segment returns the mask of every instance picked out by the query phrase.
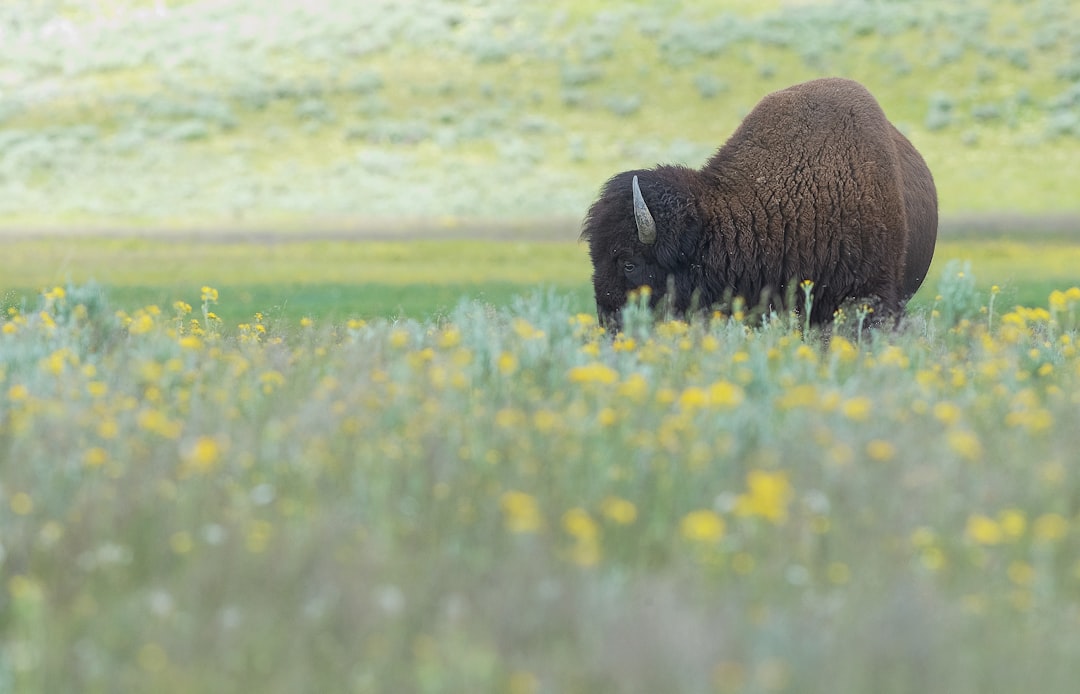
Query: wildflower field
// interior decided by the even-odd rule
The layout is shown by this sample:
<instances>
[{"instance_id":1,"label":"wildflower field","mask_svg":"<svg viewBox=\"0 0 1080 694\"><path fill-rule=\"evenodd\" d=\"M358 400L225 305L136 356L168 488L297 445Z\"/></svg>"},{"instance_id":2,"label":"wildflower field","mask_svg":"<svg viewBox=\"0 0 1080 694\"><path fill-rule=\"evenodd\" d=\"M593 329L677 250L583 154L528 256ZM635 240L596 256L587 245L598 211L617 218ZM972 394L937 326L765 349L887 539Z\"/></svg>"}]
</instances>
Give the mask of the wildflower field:
<instances>
[{"instance_id":1,"label":"wildflower field","mask_svg":"<svg viewBox=\"0 0 1080 694\"><path fill-rule=\"evenodd\" d=\"M1079 288L1053 291L1042 308L1010 308L953 266L930 309L912 314L896 332L858 333L858 309L829 338L803 327L799 316L710 315L684 324L631 310L624 334L608 336L556 292L540 293L502 308L466 301L440 319L269 322L261 316L227 325L216 314L230 299L213 287L166 305L119 310L93 285L45 291L33 306L6 308L0 333L0 691L715 692L1073 692L1080 660L1080 429Z\"/></svg>"},{"instance_id":2,"label":"wildflower field","mask_svg":"<svg viewBox=\"0 0 1080 694\"><path fill-rule=\"evenodd\" d=\"M591 0L4 0L0 15L0 693L370 692L931 694L1075 693L1080 675L1080 253L1076 241L1080 159L1080 4L1069 0L907 0L714 0L698 3ZM933 269L899 328L881 330L857 304L826 335L792 315L761 314L739 305L679 322L632 306L618 336L597 327L579 221L612 172L667 162L700 166L765 93L826 74L860 79L927 158L938 187L943 219Z\"/></svg>"}]
</instances>

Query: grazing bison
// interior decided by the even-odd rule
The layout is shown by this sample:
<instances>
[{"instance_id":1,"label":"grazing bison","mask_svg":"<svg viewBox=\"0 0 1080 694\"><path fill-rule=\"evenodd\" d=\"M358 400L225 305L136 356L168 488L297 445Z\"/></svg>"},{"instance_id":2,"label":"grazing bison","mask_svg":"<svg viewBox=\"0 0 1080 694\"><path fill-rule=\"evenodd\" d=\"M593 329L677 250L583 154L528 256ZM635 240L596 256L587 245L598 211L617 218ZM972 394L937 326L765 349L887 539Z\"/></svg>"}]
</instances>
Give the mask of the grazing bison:
<instances>
[{"instance_id":1,"label":"grazing bison","mask_svg":"<svg viewBox=\"0 0 1080 694\"><path fill-rule=\"evenodd\" d=\"M705 308L740 295L752 306L759 301L774 307L785 306L797 282L813 280L812 324L828 323L843 302L860 299L875 307L877 318L899 317L906 303L923 282L934 251L938 223L936 189L929 168L911 143L889 122L873 96L862 85L846 79L830 78L807 82L767 95L700 171L676 165L624 172L611 177L587 215L581 237L589 242L598 315L603 325L621 326L620 311L632 290L648 284L655 307L668 290L674 293L666 299L678 314L696 305Z\"/></svg>"}]
</instances>

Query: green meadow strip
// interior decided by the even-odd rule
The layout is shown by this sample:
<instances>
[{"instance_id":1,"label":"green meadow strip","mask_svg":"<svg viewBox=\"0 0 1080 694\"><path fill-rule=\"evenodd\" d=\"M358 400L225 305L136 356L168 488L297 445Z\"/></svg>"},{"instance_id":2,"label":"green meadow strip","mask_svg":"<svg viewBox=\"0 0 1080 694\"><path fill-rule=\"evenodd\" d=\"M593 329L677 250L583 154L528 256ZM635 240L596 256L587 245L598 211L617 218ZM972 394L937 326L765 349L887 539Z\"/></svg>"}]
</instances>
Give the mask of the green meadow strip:
<instances>
[{"instance_id":1,"label":"green meadow strip","mask_svg":"<svg viewBox=\"0 0 1080 694\"><path fill-rule=\"evenodd\" d=\"M30 301L43 289L93 281L105 288L117 303L132 309L149 304L165 305L176 299L192 301L204 284L220 287L230 298L224 313L232 324L257 312L296 319L304 315L331 318L394 316L427 317L452 310L460 300L474 299L505 307L515 297L546 287L569 295L576 310L591 311L591 268L586 247L575 240L560 241L415 240L405 241L302 241L286 235L245 242L232 241L227 234L221 241L94 237L46 237L8 241L0 258L0 300L8 306ZM1080 250L1069 239L997 237L939 241L930 275L911 305L921 309L933 304L941 277L949 261L968 261L983 293L998 284L1003 305L1043 306L1051 290L1080 282Z\"/></svg>"}]
</instances>

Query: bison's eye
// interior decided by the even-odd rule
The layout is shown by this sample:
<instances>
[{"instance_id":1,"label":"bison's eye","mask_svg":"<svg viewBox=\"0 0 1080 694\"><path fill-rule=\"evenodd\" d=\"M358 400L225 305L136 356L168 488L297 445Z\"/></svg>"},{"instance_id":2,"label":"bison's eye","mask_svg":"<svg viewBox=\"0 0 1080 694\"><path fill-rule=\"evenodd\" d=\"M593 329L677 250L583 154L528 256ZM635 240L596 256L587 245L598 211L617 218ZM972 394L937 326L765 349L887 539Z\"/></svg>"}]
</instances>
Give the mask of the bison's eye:
<instances>
[{"instance_id":1,"label":"bison's eye","mask_svg":"<svg viewBox=\"0 0 1080 694\"><path fill-rule=\"evenodd\" d=\"M626 274L630 274L636 269L636 265L633 262L627 261L623 265L624 271Z\"/></svg>"}]
</instances>

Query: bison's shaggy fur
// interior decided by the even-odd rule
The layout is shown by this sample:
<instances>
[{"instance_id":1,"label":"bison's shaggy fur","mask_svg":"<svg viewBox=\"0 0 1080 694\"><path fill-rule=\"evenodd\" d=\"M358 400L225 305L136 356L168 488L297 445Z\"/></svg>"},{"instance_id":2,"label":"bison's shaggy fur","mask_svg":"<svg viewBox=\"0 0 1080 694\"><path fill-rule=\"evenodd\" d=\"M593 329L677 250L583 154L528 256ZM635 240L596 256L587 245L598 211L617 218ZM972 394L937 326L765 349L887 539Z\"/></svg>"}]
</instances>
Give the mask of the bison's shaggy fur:
<instances>
[{"instance_id":1,"label":"bison's shaggy fur","mask_svg":"<svg viewBox=\"0 0 1080 694\"><path fill-rule=\"evenodd\" d=\"M738 295L752 305L762 301L778 308L794 293L793 283L813 280L812 323L828 323L841 305L852 298L872 303L880 318L899 315L924 278L932 257L937 233L937 196L931 173L916 149L887 119L873 96L860 83L831 77L796 85L766 96L700 171L674 165L624 172L610 179L589 211L581 236L589 242L598 315L603 323L619 325L619 312L632 290L646 284L652 288L654 305L672 287L668 301L677 312L715 305Z\"/></svg>"}]
</instances>

